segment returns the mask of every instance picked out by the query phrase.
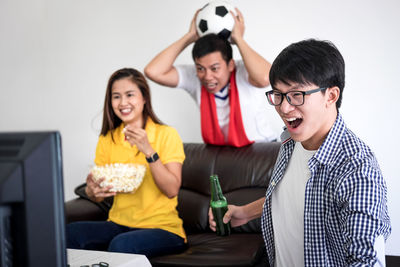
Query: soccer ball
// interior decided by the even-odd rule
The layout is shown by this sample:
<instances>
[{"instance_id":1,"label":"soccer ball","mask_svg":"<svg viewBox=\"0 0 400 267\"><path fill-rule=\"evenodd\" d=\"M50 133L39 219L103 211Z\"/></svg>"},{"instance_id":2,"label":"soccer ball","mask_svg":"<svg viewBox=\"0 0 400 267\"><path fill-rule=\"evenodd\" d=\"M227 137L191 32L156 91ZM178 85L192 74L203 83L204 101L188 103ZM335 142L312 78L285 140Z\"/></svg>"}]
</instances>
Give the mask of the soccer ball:
<instances>
[{"instance_id":1,"label":"soccer ball","mask_svg":"<svg viewBox=\"0 0 400 267\"><path fill-rule=\"evenodd\" d=\"M227 2L218 0L207 3L197 14L196 20L197 32L200 38L201 37L207 34L213 33L225 39L230 40L230 36L235 22L234 19L230 13L231 10L236 14L234 7Z\"/></svg>"}]
</instances>

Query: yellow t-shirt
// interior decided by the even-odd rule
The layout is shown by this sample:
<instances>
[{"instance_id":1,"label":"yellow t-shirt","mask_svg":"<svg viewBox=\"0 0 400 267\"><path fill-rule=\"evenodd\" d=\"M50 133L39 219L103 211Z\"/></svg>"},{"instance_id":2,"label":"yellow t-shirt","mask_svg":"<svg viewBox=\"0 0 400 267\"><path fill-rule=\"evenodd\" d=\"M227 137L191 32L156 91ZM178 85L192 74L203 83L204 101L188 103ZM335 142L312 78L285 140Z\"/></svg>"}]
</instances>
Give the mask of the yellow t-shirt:
<instances>
[{"instance_id":1,"label":"yellow t-shirt","mask_svg":"<svg viewBox=\"0 0 400 267\"><path fill-rule=\"evenodd\" d=\"M170 199L164 194L159 189L155 183L144 154L139 151L136 146L131 146L129 142L125 141L125 137L123 133L124 124L122 123L114 132L114 138L115 144L112 140L110 131L106 136L100 136L97 144L96 153L95 164L101 166L106 164L123 163L133 163L146 165L146 172L141 185L133 194L129 193L119 193L114 197L114 201L109 213L108 220L124 226L139 228L159 228L173 233L180 236L186 240L186 236L183 228L182 221L179 217L176 209L177 203L177 197ZM149 143L158 154L162 163L165 164L171 162L183 163L185 157L183 149L183 144L179 135L175 129L169 126L156 124L149 118L145 129L148 137Z\"/></svg>"}]
</instances>

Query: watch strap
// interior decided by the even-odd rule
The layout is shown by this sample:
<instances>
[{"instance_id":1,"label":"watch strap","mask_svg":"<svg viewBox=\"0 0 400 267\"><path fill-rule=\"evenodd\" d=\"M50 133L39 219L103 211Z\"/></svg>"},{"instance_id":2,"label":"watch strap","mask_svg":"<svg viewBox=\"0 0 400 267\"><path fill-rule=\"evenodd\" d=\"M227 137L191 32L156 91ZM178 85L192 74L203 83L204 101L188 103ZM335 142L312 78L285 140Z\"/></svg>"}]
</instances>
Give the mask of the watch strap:
<instances>
[{"instance_id":1,"label":"watch strap","mask_svg":"<svg viewBox=\"0 0 400 267\"><path fill-rule=\"evenodd\" d=\"M154 153L154 154L149 157L146 157L146 161L149 163L151 163L157 161L159 158L159 156L157 152Z\"/></svg>"}]
</instances>

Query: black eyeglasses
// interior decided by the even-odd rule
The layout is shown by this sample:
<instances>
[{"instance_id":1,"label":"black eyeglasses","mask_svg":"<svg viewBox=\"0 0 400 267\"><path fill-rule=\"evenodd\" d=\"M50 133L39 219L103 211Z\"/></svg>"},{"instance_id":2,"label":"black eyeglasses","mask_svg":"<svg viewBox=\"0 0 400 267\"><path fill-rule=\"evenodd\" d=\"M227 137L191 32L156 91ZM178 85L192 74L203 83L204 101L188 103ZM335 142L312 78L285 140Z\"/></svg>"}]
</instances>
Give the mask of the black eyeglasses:
<instances>
[{"instance_id":1,"label":"black eyeglasses","mask_svg":"<svg viewBox=\"0 0 400 267\"><path fill-rule=\"evenodd\" d=\"M308 95L321 91L328 89L326 87L324 88L319 88L308 91L291 91L286 93L282 93L278 91L274 90L269 91L265 93L268 100L269 104L276 106L280 105L285 97L290 105L296 106L300 106L304 104L304 95Z\"/></svg>"}]
</instances>

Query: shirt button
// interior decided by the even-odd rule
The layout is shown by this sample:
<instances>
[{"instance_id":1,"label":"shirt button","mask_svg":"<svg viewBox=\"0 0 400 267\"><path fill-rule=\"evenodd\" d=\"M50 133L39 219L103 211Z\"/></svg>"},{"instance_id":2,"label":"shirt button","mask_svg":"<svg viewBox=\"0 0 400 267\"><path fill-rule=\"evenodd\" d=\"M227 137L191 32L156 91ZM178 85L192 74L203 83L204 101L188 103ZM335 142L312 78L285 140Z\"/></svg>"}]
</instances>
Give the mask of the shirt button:
<instances>
[{"instance_id":1,"label":"shirt button","mask_svg":"<svg viewBox=\"0 0 400 267\"><path fill-rule=\"evenodd\" d=\"M272 181L271 184L273 186L277 185L276 184L275 181Z\"/></svg>"},{"instance_id":2,"label":"shirt button","mask_svg":"<svg viewBox=\"0 0 400 267\"><path fill-rule=\"evenodd\" d=\"M311 243L309 242L307 242L306 246L307 250L310 250L311 248Z\"/></svg>"}]
</instances>

